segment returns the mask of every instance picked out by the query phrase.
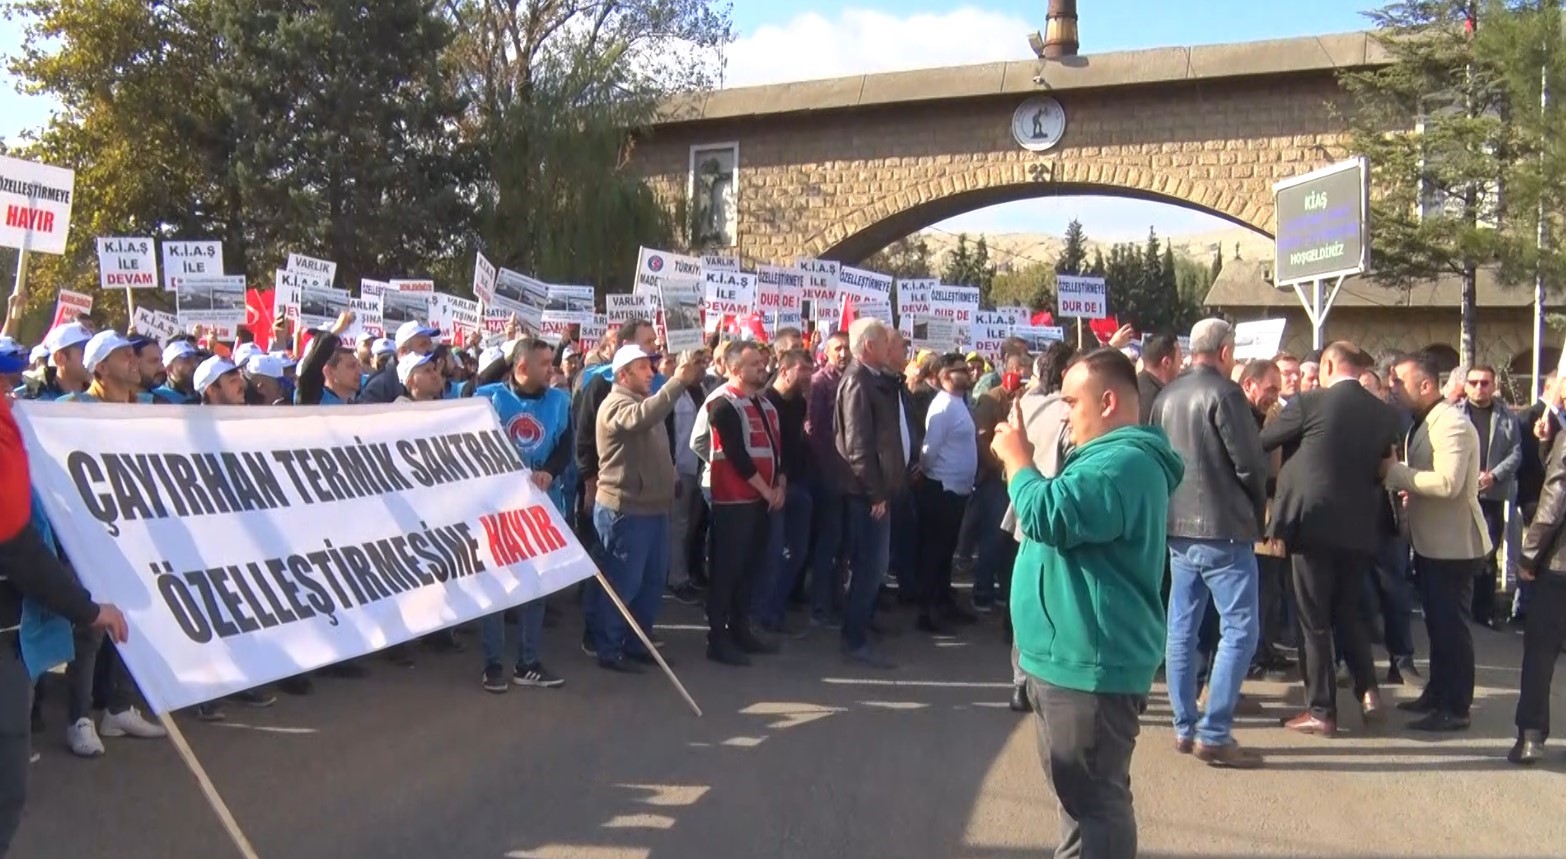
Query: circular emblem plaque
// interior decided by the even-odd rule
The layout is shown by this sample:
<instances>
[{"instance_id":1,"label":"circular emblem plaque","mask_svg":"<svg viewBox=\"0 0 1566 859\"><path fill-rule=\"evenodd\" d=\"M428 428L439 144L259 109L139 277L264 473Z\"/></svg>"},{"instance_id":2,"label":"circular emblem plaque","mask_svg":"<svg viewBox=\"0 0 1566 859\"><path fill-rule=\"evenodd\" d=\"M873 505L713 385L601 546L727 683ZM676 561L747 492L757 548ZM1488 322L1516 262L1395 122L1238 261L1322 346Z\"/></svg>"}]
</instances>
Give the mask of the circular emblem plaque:
<instances>
[{"instance_id":1,"label":"circular emblem plaque","mask_svg":"<svg viewBox=\"0 0 1566 859\"><path fill-rule=\"evenodd\" d=\"M1044 151L1052 148L1060 142L1066 128L1066 114L1058 101L1050 97L1036 97L1023 102L1014 113L1011 126L1014 137L1018 144L1028 151Z\"/></svg>"}]
</instances>

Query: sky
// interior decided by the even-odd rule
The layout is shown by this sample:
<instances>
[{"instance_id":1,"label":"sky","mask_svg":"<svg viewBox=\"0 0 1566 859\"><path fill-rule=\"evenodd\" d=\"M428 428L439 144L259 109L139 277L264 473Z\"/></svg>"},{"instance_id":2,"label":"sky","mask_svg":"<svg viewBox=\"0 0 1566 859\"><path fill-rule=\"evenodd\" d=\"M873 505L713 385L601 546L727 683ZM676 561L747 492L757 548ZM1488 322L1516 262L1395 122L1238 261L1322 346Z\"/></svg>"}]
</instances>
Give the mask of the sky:
<instances>
[{"instance_id":1,"label":"sky","mask_svg":"<svg viewBox=\"0 0 1566 859\"><path fill-rule=\"evenodd\" d=\"M848 4L818 0L733 0L732 11L737 37L727 54L724 85L735 86L1032 58L1026 34L1043 29L1047 0L987 0L965 3L924 0L850 0ZM1152 0L1079 0L1079 33L1084 54L1158 47L1250 41L1354 31L1367 27L1362 11L1375 5L1374 0L1316 0L1307 4L1250 0L1207 0L1201 3L1171 3ZM1060 234L1072 218L1081 220L1091 237L1102 240L1139 240L1153 227L1162 235L1178 235L1230 228L1227 221L1171 205L1094 196L1049 198L993 206L965 214L934 226L948 232L989 233L1026 232ZM0 68L0 139L12 139L25 129L42 125L51 113L50 101L16 94L16 78ZM22 45L21 23L0 19L0 54L13 54Z\"/></svg>"}]
</instances>

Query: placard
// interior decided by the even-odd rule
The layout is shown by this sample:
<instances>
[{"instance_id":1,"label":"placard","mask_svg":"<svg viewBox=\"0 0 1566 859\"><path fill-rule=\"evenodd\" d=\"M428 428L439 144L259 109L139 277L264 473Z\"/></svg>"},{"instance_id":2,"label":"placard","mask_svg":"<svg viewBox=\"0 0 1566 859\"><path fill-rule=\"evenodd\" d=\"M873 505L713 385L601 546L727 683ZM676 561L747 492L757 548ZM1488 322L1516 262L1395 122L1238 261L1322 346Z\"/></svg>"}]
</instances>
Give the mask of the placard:
<instances>
[{"instance_id":1,"label":"placard","mask_svg":"<svg viewBox=\"0 0 1566 859\"><path fill-rule=\"evenodd\" d=\"M663 313L665 348L673 352L682 352L699 348L704 344L701 303L702 299L701 287L696 283L672 282L660 287L660 301Z\"/></svg>"},{"instance_id":2,"label":"placard","mask_svg":"<svg viewBox=\"0 0 1566 859\"><path fill-rule=\"evenodd\" d=\"M1043 351L1050 343L1065 340L1064 328L1059 326L1015 326L1012 330L1012 335L1026 342L1030 353L1036 354Z\"/></svg>"},{"instance_id":3,"label":"placard","mask_svg":"<svg viewBox=\"0 0 1566 859\"><path fill-rule=\"evenodd\" d=\"M742 267L739 256L732 254L707 253L700 257L704 273L708 271L741 271Z\"/></svg>"},{"instance_id":4,"label":"placard","mask_svg":"<svg viewBox=\"0 0 1566 859\"><path fill-rule=\"evenodd\" d=\"M737 271L707 270L703 276L704 298L703 308L708 316L736 316L751 313L756 306L757 284L756 275Z\"/></svg>"},{"instance_id":5,"label":"placard","mask_svg":"<svg viewBox=\"0 0 1566 859\"><path fill-rule=\"evenodd\" d=\"M0 246L58 255L65 254L73 204L75 174L72 170L0 155L0 207L5 217L0 223Z\"/></svg>"},{"instance_id":6,"label":"placard","mask_svg":"<svg viewBox=\"0 0 1566 859\"><path fill-rule=\"evenodd\" d=\"M326 286L330 287L335 285L335 275L338 267L336 262L319 259L296 253L290 253L285 270L292 272L297 272L316 276L324 280Z\"/></svg>"},{"instance_id":7,"label":"placard","mask_svg":"<svg viewBox=\"0 0 1566 859\"><path fill-rule=\"evenodd\" d=\"M551 285L546 288L547 302L542 310L541 321L545 323L560 323L580 325L591 321L594 315L595 291L591 286Z\"/></svg>"},{"instance_id":8,"label":"placard","mask_svg":"<svg viewBox=\"0 0 1566 859\"><path fill-rule=\"evenodd\" d=\"M207 278L224 275L223 243L215 240L197 241L164 241L162 245L162 266L165 291L177 291L180 281L185 278Z\"/></svg>"},{"instance_id":9,"label":"placard","mask_svg":"<svg viewBox=\"0 0 1566 859\"><path fill-rule=\"evenodd\" d=\"M306 329L329 329L343 313L349 309L350 293L346 290L336 289L324 284L330 283L323 276L313 275L302 275L316 280L316 284L301 286L299 294L300 307L298 317L301 326Z\"/></svg>"},{"instance_id":10,"label":"placard","mask_svg":"<svg viewBox=\"0 0 1566 859\"><path fill-rule=\"evenodd\" d=\"M447 344L459 346L464 345L469 335L480 330L482 323L481 307L477 301L437 292L429 302L431 323L441 331L441 340Z\"/></svg>"},{"instance_id":11,"label":"placard","mask_svg":"<svg viewBox=\"0 0 1566 859\"><path fill-rule=\"evenodd\" d=\"M549 285L536 279L502 267L498 272L493 299L490 304L516 315L521 323L530 330L537 331L541 328L544 308L549 300Z\"/></svg>"},{"instance_id":12,"label":"placard","mask_svg":"<svg viewBox=\"0 0 1566 859\"><path fill-rule=\"evenodd\" d=\"M492 303L495 295L495 287L498 274L496 267L485 257L483 252L476 253L473 289L475 296L481 301L487 304Z\"/></svg>"},{"instance_id":13,"label":"placard","mask_svg":"<svg viewBox=\"0 0 1566 859\"><path fill-rule=\"evenodd\" d=\"M100 270L100 287L104 289L145 289L158 287L156 251L154 240L150 238L97 238L96 246Z\"/></svg>"},{"instance_id":14,"label":"placard","mask_svg":"<svg viewBox=\"0 0 1566 859\"><path fill-rule=\"evenodd\" d=\"M949 319L925 315L909 317L909 338L915 348L922 349L930 349L943 352L953 349L955 342L955 322Z\"/></svg>"},{"instance_id":15,"label":"placard","mask_svg":"<svg viewBox=\"0 0 1566 859\"><path fill-rule=\"evenodd\" d=\"M802 300L810 302L814 305L818 302L836 302L838 292L841 266L838 262L808 258L800 258L796 265L807 273L806 281ZM820 311L819 306L813 306L819 316Z\"/></svg>"},{"instance_id":16,"label":"placard","mask_svg":"<svg viewBox=\"0 0 1566 859\"><path fill-rule=\"evenodd\" d=\"M347 309L354 314L354 321L340 336L346 345L355 346L364 338L378 338L386 336L382 314L382 295L349 297Z\"/></svg>"},{"instance_id":17,"label":"placard","mask_svg":"<svg viewBox=\"0 0 1566 859\"><path fill-rule=\"evenodd\" d=\"M179 324L187 331L198 325L204 327L220 340L233 340L246 317L245 280L242 275L202 278L180 278L176 292Z\"/></svg>"},{"instance_id":18,"label":"placard","mask_svg":"<svg viewBox=\"0 0 1566 859\"><path fill-rule=\"evenodd\" d=\"M658 298L660 288L667 283L678 286L700 285L702 276L702 261L698 258L644 247L639 248L635 285L633 292L637 294L648 294Z\"/></svg>"},{"instance_id":19,"label":"placard","mask_svg":"<svg viewBox=\"0 0 1566 859\"><path fill-rule=\"evenodd\" d=\"M802 268L762 265L757 267L756 276L757 284L756 309L762 314L766 331L774 337L779 330L786 328L803 328L802 303L807 274Z\"/></svg>"},{"instance_id":20,"label":"placard","mask_svg":"<svg viewBox=\"0 0 1566 859\"><path fill-rule=\"evenodd\" d=\"M1280 352L1287 321L1282 318L1237 323L1234 327L1235 344L1233 351L1233 359L1240 362L1255 360L1270 360Z\"/></svg>"},{"instance_id":21,"label":"placard","mask_svg":"<svg viewBox=\"0 0 1566 859\"><path fill-rule=\"evenodd\" d=\"M153 337L163 344L182 332L176 315L138 305L132 313L132 328L135 333Z\"/></svg>"},{"instance_id":22,"label":"placard","mask_svg":"<svg viewBox=\"0 0 1566 859\"><path fill-rule=\"evenodd\" d=\"M62 289L58 293L55 311L49 329L75 321L78 315L91 313L94 298L89 294L81 293Z\"/></svg>"},{"instance_id":23,"label":"placard","mask_svg":"<svg viewBox=\"0 0 1566 859\"><path fill-rule=\"evenodd\" d=\"M643 294L610 294L605 296L608 324L618 325L636 319L651 320L657 312L658 305L654 296Z\"/></svg>"},{"instance_id":24,"label":"placard","mask_svg":"<svg viewBox=\"0 0 1566 859\"><path fill-rule=\"evenodd\" d=\"M1103 277L1059 274L1057 278L1057 316L1071 318L1100 319L1107 316L1107 288Z\"/></svg>"},{"instance_id":25,"label":"placard","mask_svg":"<svg viewBox=\"0 0 1566 859\"><path fill-rule=\"evenodd\" d=\"M431 301L434 295L432 281L394 281L387 282L386 287L381 293L382 309L383 330L394 333L405 322L414 321L427 326L431 320ZM408 289L400 288L398 284L409 284L414 288ZM432 288L427 290L423 288L426 283ZM365 287L371 282L365 281Z\"/></svg>"}]
</instances>

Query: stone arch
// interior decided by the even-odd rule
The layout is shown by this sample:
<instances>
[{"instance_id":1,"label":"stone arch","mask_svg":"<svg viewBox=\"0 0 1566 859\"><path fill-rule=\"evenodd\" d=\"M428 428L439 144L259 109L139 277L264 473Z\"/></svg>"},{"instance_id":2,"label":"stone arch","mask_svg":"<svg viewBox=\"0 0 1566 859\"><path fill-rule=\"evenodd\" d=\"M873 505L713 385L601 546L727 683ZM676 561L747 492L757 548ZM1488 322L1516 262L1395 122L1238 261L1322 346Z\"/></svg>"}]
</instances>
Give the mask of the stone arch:
<instances>
[{"instance_id":1,"label":"stone arch","mask_svg":"<svg viewBox=\"0 0 1566 859\"><path fill-rule=\"evenodd\" d=\"M1439 371L1444 374L1456 369L1460 364L1460 354L1457 349L1446 343L1435 343L1425 346L1422 350L1434 358Z\"/></svg>"},{"instance_id":2,"label":"stone arch","mask_svg":"<svg viewBox=\"0 0 1566 859\"><path fill-rule=\"evenodd\" d=\"M1526 378L1531 375L1533 350L1529 348L1516 352L1509 360L1504 370L1512 376ZM1561 348L1552 346L1544 346L1540 352L1540 361L1541 375L1553 371L1559 364L1561 353Z\"/></svg>"},{"instance_id":3,"label":"stone arch","mask_svg":"<svg viewBox=\"0 0 1566 859\"><path fill-rule=\"evenodd\" d=\"M1274 215L1271 199L1258 200L1252 195L1233 192L1213 183L1185 178L1136 167L1106 165L1077 160L1040 162L981 162L961 172L950 172L886 195L855 211L810 238L803 249L806 255L849 262L861 260L897 239L945 219L991 205L1050 196L1097 195L1122 197L1170 204L1210 214L1271 237Z\"/></svg>"}]
</instances>

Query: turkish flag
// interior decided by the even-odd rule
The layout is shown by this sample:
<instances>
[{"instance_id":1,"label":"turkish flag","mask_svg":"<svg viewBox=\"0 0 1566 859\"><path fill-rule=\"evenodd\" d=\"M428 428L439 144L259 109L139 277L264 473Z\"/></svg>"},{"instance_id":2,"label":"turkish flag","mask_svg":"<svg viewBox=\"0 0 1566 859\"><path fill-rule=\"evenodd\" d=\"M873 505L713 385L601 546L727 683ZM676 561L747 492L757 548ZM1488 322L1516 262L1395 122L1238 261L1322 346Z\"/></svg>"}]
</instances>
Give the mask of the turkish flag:
<instances>
[{"instance_id":1,"label":"turkish flag","mask_svg":"<svg viewBox=\"0 0 1566 859\"><path fill-rule=\"evenodd\" d=\"M729 330L736 336L750 339L758 343L767 343L768 339L765 324L761 314L753 312L742 316L730 318Z\"/></svg>"},{"instance_id":2,"label":"turkish flag","mask_svg":"<svg viewBox=\"0 0 1566 859\"><path fill-rule=\"evenodd\" d=\"M1048 327L1054 325L1053 317L1051 312L1046 310L1038 310L1031 316L1030 322L1032 326Z\"/></svg>"},{"instance_id":3,"label":"turkish flag","mask_svg":"<svg viewBox=\"0 0 1566 859\"><path fill-rule=\"evenodd\" d=\"M1089 328L1098 339L1101 344L1108 344L1121 325L1115 316L1109 316L1099 319L1088 320Z\"/></svg>"},{"instance_id":4,"label":"turkish flag","mask_svg":"<svg viewBox=\"0 0 1566 859\"><path fill-rule=\"evenodd\" d=\"M856 312L854 296L844 293L841 297L841 312L837 330L846 332L857 317Z\"/></svg>"},{"instance_id":5,"label":"turkish flag","mask_svg":"<svg viewBox=\"0 0 1566 859\"><path fill-rule=\"evenodd\" d=\"M251 289L246 291L246 326L253 336L255 342L264 350L270 351L273 325L273 312L274 290Z\"/></svg>"}]
</instances>

